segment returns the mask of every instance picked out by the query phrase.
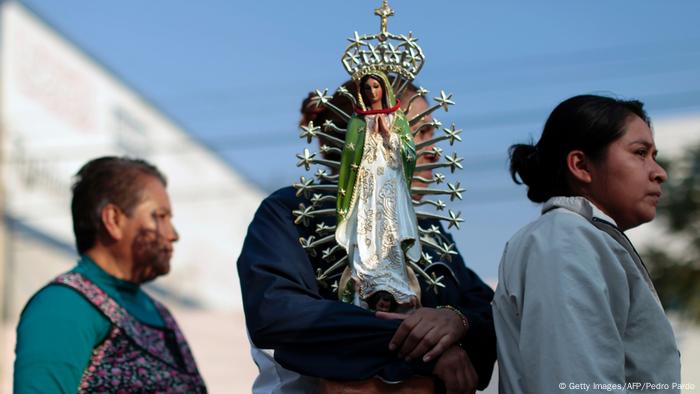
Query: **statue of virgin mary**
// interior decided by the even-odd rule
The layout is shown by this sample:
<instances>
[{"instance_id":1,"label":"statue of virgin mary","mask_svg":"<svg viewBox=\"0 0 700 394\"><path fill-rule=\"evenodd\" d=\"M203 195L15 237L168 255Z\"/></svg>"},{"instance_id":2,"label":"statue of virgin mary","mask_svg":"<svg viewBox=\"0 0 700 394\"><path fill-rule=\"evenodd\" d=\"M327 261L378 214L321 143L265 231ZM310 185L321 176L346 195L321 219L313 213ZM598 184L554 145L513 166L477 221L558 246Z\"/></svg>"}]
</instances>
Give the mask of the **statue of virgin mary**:
<instances>
[{"instance_id":1,"label":"statue of virgin mary","mask_svg":"<svg viewBox=\"0 0 700 394\"><path fill-rule=\"evenodd\" d=\"M347 251L349 268L341 282L341 289L352 295L352 303L373 310L409 311L419 306L420 288L414 273L407 264L406 258L416 263L422 257L416 216L413 206L410 190L416 159L416 151L408 121L400 106L386 75L380 71L370 71L359 80L357 107L348 124L338 180L336 241ZM377 307L380 299L386 299L391 296L391 307Z\"/></svg>"},{"instance_id":2,"label":"statue of virgin mary","mask_svg":"<svg viewBox=\"0 0 700 394\"><path fill-rule=\"evenodd\" d=\"M437 186L445 182L445 175L438 173L426 178L425 173L439 168L462 169L461 159L455 152L439 161L443 151L436 143L447 139L452 146L462 132L453 125L443 129L444 135L432 136L432 129L441 129L442 123L428 117L438 109L453 106L452 95L441 90L435 104L408 118L397 97L408 97L403 107L409 114L415 100L426 97L428 90L412 85L426 59L413 34L395 34L387 31L387 18L394 14L385 0L374 12L380 19L381 32L374 34L354 34L340 61L356 85L340 86L332 97L318 89L310 100L316 107L323 106L332 112L337 119L326 119L321 126L310 121L301 127L300 137L310 143L315 137L321 141L321 157L307 149L296 157L308 172L314 163L328 167L332 173L319 169L314 176L319 183L303 176L294 184L298 196L304 195L310 202L300 204L292 213L296 224L315 225L314 234L299 238L300 245L311 255L322 254L323 266L316 267L316 279L320 286L336 293L341 300L374 311L410 312L420 306L421 289L438 293L445 276L437 272L439 266L454 277L447 263L457 253L453 242L435 222L445 221L458 228L463 220L460 213L447 209L447 215L441 214L448 205L442 200L424 198L431 195L447 195L452 200L462 198L460 184L447 182L445 190ZM413 134L431 130L430 137L414 144ZM341 155L341 160L324 156L330 152ZM341 102L350 104L353 110L351 115L345 105L336 106ZM336 223L321 218L335 214ZM435 207L433 211L416 207ZM335 208L326 204L335 201ZM425 222L418 227L418 218Z\"/></svg>"}]
</instances>

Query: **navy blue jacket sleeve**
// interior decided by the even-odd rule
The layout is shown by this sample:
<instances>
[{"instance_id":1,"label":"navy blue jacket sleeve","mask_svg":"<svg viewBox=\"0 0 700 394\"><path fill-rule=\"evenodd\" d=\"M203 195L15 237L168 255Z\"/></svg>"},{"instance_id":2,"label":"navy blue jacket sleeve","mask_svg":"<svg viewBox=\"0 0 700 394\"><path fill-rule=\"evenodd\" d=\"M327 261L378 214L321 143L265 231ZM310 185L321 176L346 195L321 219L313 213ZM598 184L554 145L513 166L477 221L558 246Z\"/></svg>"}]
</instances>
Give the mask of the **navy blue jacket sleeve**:
<instances>
[{"instance_id":1,"label":"navy blue jacket sleeve","mask_svg":"<svg viewBox=\"0 0 700 394\"><path fill-rule=\"evenodd\" d=\"M409 364L397 359L396 355L388 350L388 343L401 322L378 319L370 312L349 304L323 298L320 293L308 255L299 244L299 231L293 223L290 202L276 192L261 204L249 228L238 264L247 327L252 341L257 347L275 350L275 359L284 367L305 375L341 380L359 380L378 375L390 380L402 380L416 374L430 374L433 365L420 362Z\"/></svg>"}]
</instances>

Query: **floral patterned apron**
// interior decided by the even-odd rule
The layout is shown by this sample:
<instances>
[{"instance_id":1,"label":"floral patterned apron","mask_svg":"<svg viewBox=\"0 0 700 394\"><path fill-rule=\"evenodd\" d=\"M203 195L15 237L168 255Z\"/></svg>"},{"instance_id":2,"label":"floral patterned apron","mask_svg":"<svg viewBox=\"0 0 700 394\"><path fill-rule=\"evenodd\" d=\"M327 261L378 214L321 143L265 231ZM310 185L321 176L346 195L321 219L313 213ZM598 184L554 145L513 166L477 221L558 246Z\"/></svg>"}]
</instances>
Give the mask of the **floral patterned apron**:
<instances>
[{"instance_id":1,"label":"floral patterned apron","mask_svg":"<svg viewBox=\"0 0 700 394\"><path fill-rule=\"evenodd\" d=\"M206 393L206 389L188 345L176 322L165 306L153 300L165 323L165 329L158 329L139 322L96 285L78 273L69 273L57 277L53 282L75 289L107 317L112 324L111 332L93 351L89 363L82 376L78 393ZM179 352L172 353L167 341L176 345Z\"/></svg>"}]
</instances>

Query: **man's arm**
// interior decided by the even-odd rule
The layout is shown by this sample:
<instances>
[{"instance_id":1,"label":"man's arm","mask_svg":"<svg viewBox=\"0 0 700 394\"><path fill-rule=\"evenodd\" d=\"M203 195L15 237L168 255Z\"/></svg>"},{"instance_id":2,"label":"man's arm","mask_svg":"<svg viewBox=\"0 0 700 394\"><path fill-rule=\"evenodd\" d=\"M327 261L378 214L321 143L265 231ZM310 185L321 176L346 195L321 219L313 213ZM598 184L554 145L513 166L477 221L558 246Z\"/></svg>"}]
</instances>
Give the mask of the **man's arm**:
<instances>
[{"instance_id":1,"label":"man's arm","mask_svg":"<svg viewBox=\"0 0 700 394\"><path fill-rule=\"evenodd\" d=\"M238 263L247 327L252 340L257 347L275 349L275 359L284 367L306 375L341 380L358 380L368 378L377 374L390 380L401 380L417 372L430 374L433 365L420 362L409 364L397 359L395 354L388 350L389 341L400 322L378 319L370 312L355 306L337 301L324 299L319 293L312 266L305 251L299 245L297 228L293 225L290 204L278 195L273 195L262 203L251 224Z\"/></svg>"},{"instance_id":2,"label":"man's arm","mask_svg":"<svg viewBox=\"0 0 700 394\"><path fill-rule=\"evenodd\" d=\"M483 389L487 387L491 377L496 359L496 338L491 305L494 292L488 285L481 280L477 274L467 267L458 250L456 255L451 255L451 261L444 261L445 265L437 265L429 271L438 277L442 276L445 287L438 290L437 294L431 289L423 288L423 305L429 307L449 305L457 309L465 316L468 323L468 330L463 337L454 339L454 343L459 342L467 353L478 375L478 388ZM454 241L452 236L437 223L420 223L424 227L434 224L438 225L450 244ZM448 310L443 308L442 312L453 314ZM433 261L440 261L436 256Z\"/></svg>"},{"instance_id":3,"label":"man's arm","mask_svg":"<svg viewBox=\"0 0 700 394\"><path fill-rule=\"evenodd\" d=\"M23 313L17 328L16 358L14 368L14 393L67 393L76 392L82 375L89 361L93 348L108 334L110 323L76 291L60 285L51 285L42 290L30 300Z\"/></svg>"},{"instance_id":4,"label":"man's arm","mask_svg":"<svg viewBox=\"0 0 700 394\"><path fill-rule=\"evenodd\" d=\"M442 278L442 286L437 292L424 285L422 289L422 301L423 307L410 314L404 314L377 312L376 316L385 319L397 319L403 321L390 342L390 350L396 349L400 358L417 359L434 361L455 344L461 343L470 358L472 364L478 375L478 388L483 389L489 384L496 357L496 339L490 302L493 298L493 291L472 271L466 267L458 251L449 262L440 262L428 268L429 273ZM422 222L423 227L440 224L434 222ZM452 237L444 231L449 243L453 242ZM436 306L448 306L447 308L435 309Z\"/></svg>"}]
</instances>

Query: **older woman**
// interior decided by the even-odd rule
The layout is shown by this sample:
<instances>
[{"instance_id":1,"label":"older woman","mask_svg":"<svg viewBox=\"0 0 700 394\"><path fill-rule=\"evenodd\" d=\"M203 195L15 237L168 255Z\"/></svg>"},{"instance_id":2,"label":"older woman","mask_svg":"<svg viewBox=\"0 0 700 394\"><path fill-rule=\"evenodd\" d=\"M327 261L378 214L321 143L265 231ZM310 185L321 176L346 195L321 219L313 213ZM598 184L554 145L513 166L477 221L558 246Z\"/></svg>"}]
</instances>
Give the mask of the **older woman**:
<instances>
[{"instance_id":1,"label":"older woman","mask_svg":"<svg viewBox=\"0 0 700 394\"><path fill-rule=\"evenodd\" d=\"M498 349L501 393L538 393L598 391L626 392L629 384L664 384L664 392L678 392L672 385L680 381L680 360L674 335L642 260L623 232L653 219L667 173L655 160L657 152L649 121L641 102L589 95L567 99L553 110L536 145L520 144L511 147L511 174L515 182L527 184L529 200L544 204L539 218L516 233L506 246L499 269L499 282L493 303Z\"/></svg>"},{"instance_id":2,"label":"older woman","mask_svg":"<svg viewBox=\"0 0 700 394\"><path fill-rule=\"evenodd\" d=\"M141 285L168 273L174 244L180 238L172 222L172 210L164 176L156 167L142 160L117 157L101 157L86 163L76 175L71 203L76 244L80 257L77 266L67 273L60 275L32 297L23 311L17 329L16 358L14 372L14 393L206 393L206 388L184 335L167 308L144 292Z\"/></svg>"}]
</instances>

